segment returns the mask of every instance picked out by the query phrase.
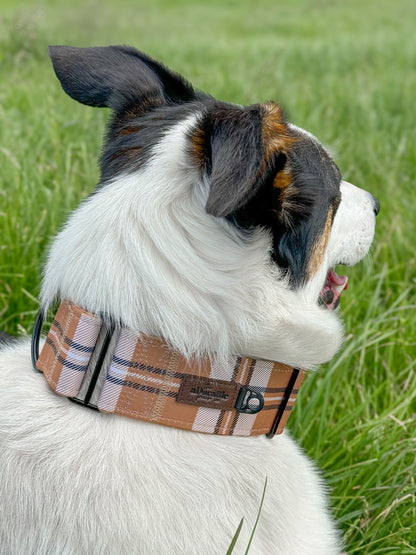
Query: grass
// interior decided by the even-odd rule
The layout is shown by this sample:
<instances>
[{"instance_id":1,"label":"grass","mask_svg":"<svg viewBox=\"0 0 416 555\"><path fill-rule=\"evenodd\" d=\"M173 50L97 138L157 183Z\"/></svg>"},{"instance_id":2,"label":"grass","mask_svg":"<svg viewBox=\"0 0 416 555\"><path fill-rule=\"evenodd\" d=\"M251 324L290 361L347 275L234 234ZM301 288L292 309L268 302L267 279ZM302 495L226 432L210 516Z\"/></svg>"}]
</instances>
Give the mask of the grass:
<instances>
[{"instance_id":1,"label":"grass","mask_svg":"<svg viewBox=\"0 0 416 555\"><path fill-rule=\"evenodd\" d=\"M47 55L47 44L87 45L129 43L147 52L186 75L195 85L224 100L247 104L272 98L285 106L291 120L314 133L332 150L345 178L373 192L382 202L372 259L349 271L350 289L344 296L341 310L346 326L345 346L332 362L306 379L289 424L293 434L322 469L330 488L333 510L343 532L348 554L416 553L415 452L416 414L416 207L416 132L414 102L416 86L414 35L416 5L412 0L382 1L297 0L290 2L236 0L131 2L122 0L116 3L74 0L70 3L0 0L0 328L15 334L30 333L34 322L42 265L50 239L77 203L92 191L98 176L96 161L108 113L78 105L65 96L54 76Z\"/></svg>"}]
</instances>

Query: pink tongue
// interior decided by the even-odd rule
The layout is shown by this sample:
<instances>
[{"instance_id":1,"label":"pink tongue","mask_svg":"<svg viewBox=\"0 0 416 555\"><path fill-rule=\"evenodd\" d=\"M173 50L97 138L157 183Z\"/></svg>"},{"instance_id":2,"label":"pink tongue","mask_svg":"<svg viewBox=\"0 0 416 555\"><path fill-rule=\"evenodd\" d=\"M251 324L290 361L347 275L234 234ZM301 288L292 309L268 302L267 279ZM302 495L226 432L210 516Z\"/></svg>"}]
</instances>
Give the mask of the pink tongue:
<instances>
[{"instance_id":1,"label":"pink tongue","mask_svg":"<svg viewBox=\"0 0 416 555\"><path fill-rule=\"evenodd\" d=\"M328 277L327 275L328 280L338 286L344 285L345 284L347 280L347 276L344 275L340 276L332 269L328 272Z\"/></svg>"},{"instance_id":2,"label":"pink tongue","mask_svg":"<svg viewBox=\"0 0 416 555\"><path fill-rule=\"evenodd\" d=\"M340 276L331 268L328 272L325 284L320 294L320 302L325 305L328 309L333 310L337 308L339 304L340 298L342 291L346 290L348 286L348 279L346 275Z\"/></svg>"}]
</instances>

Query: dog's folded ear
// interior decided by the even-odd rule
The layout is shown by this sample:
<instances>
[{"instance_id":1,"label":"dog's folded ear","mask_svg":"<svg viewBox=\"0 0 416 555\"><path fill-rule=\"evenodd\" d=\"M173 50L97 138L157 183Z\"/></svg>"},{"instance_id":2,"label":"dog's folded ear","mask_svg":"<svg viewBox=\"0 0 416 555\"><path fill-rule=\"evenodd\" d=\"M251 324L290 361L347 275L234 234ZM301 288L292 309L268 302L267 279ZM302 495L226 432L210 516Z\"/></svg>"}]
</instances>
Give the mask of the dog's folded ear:
<instances>
[{"instance_id":1,"label":"dog's folded ear","mask_svg":"<svg viewBox=\"0 0 416 555\"><path fill-rule=\"evenodd\" d=\"M204 156L208 159L207 167L210 178L210 191L205 210L210 214L220 218L228 215L247 202L255 193L261 182L263 158L261 112L258 107L241 108L237 107L227 107L216 111L207 117L201 128L200 132L195 135L195 140L200 142L198 146L201 150L201 137L203 137L204 148L209 154Z\"/></svg>"},{"instance_id":2,"label":"dog's folded ear","mask_svg":"<svg viewBox=\"0 0 416 555\"><path fill-rule=\"evenodd\" d=\"M123 46L93 47L83 48L64 46L49 46L49 52L55 72L65 92L77 101L91 106L111 108L117 112L127 108L132 105L173 102L186 102L195 99L195 92L192 86L181 77L153 59L131 47Z\"/></svg>"},{"instance_id":3,"label":"dog's folded ear","mask_svg":"<svg viewBox=\"0 0 416 555\"><path fill-rule=\"evenodd\" d=\"M276 211L280 202L280 192L290 184L290 172L286 171L287 154L297 140L288 128L278 104L270 102L245 107L225 105L220 103L211 106L200 120L190 139L193 159L208 176L210 183L210 188L205 211L216 217L225 217L247 205L252 198L270 184L268 197L273 199L273 204L267 209Z\"/></svg>"}]
</instances>

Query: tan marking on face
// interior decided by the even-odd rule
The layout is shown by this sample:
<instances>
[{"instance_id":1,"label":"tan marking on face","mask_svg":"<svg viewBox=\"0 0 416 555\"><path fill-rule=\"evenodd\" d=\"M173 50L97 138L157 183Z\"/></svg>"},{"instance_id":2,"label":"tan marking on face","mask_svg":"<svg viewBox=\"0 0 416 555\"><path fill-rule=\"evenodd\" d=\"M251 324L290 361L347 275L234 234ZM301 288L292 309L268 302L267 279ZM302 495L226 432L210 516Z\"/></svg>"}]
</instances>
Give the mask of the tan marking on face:
<instances>
[{"instance_id":1,"label":"tan marking on face","mask_svg":"<svg viewBox=\"0 0 416 555\"><path fill-rule=\"evenodd\" d=\"M287 154L297 140L290 132L284 120L280 107L272 101L262 105L263 109L263 126L262 133L263 137L264 161L261 171L265 171L266 165L269 159L274 155L278 153ZM287 161L285 167L275 175L272 187L280 191L279 200L282 206L287 192L292 182L292 173L288 162Z\"/></svg>"},{"instance_id":2,"label":"tan marking on face","mask_svg":"<svg viewBox=\"0 0 416 555\"><path fill-rule=\"evenodd\" d=\"M197 128L193 133L190 139L190 145L191 155L194 162L197 166L202 167L203 165L205 153L205 134L202 128Z\"/></svg>"},{"instance_id":3,"label":"tan marking on face","mask_svg":"<svg viewBox=\"0 0 416 555\"><path fill-rule=\"evenodd\" d=\"M142 102L132 106L124 112L123 119L127 120L132 119L143 116L143 114L153 109L164 105L165 103L163 99L156 97L152 98L152 97L142 101Z\"/></svg>"},{"instance_id":4,"label":"tan marking on face","mask_svg":"<svg viewBox=\"0 0 416 555\"><path fill-rule=\"evenodd\" d=\"M273 188L278 189L283 192L291 185L292 181L292 176L291 172L289 168L285 167L285 168L277 173L273 181Z\"/></svg>"},{"instance_id":5,"label":"tan marking on face","mask_svg":"<svg viewBox=\"0 0 416 555\"><path fill-rule=\"evenodd\" d=\"M265 154L266 163L274 153L279 152L286 154L297 140L290 132L284 120L280 107L276 104L272 102L262 104L263 110L263 127L262 131L263 139L263 146Z\"/></svg>"},{"instance_id":6,"label":"tan marking on face","mask_svg":"<svg viewBox=\"0 0 416 555\"><path fill-rule=\"evenodd\" d=\"M333 206L330 206L327 216L325 227L322 234L316 242L313 248L308 264L307 274L309 278L316 274L324 259L324 258L328 244L330 232L332 224L333 218Z\"/></svg>"},{"instance_id":7,"label":"tan marking on face","mask_svg":"<svg viewBox=\"0 0 416 555\"><path fill-rule=\"evenodd\" d=\"M140 127L138 126L125 126L127 127L123 127L119 132L119 136L125 136L136 132L140 130Z\"/></svg>"},{"instance_id":8,"label":"tan marking on face","mask_svg":"<svg viewBox=\"0 0 416 555\"><path fill-rule=\"evenodd\" d=\"M123 148L116 152L112 155L111 160L114 160L123 156L125 156L131 159L133 159L140 155L142 151L142 147L132 147L130 148Z\"/></svg>"}]
</instances>

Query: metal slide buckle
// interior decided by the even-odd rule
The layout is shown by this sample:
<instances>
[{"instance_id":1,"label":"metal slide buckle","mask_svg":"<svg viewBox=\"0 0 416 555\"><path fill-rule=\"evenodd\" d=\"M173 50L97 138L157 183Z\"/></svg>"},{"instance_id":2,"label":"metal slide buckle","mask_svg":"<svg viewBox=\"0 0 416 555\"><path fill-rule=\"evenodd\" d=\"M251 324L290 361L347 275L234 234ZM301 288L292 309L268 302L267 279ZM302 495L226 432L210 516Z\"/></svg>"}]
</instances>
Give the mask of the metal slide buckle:
<instances>
[{"instance_id":1,"label":"metal slide buckle","mask_svg":"<svg viewBox=\"0 0 416 555\"><path fill-rule=\"evenodd\" d=\"M92 396L100 374L102 367L112 336L114 332L115 326L111 324L106 331L106 334L97 359L96 365L91 376L87 391L83 400L76 397L68 397L68 399L76 403L98 411L98 407L90 402ZM44 319L44 314L42 308L38 312L35 322L34 329L32 334L31 353L32 365L35 372L43 373L37 366L37 361L39 357L39 343L42 326Z\"/></svg>"},{"instance_id":2,"label":"metal slide buckle","mask_svg":"<svg viewBox=\"0 0 416 555\"><path fill-rule=\"evenodd\" d=\"M114 332L115 326L110 324L106 330L104 339L97 359L96 364L89 381L88 388L83 399L76 397L69 397L70 400L76 403L95 410L99 410L98 407L90 402L92 396L95 390L96 385L101 372L104 361L106 355Z\"/></svg>"}]
</instances>

